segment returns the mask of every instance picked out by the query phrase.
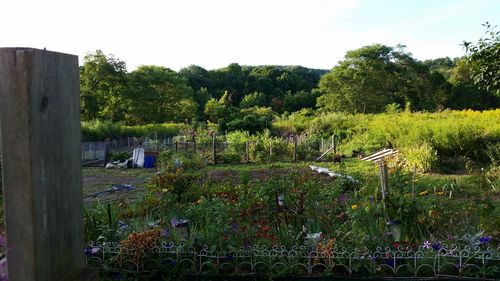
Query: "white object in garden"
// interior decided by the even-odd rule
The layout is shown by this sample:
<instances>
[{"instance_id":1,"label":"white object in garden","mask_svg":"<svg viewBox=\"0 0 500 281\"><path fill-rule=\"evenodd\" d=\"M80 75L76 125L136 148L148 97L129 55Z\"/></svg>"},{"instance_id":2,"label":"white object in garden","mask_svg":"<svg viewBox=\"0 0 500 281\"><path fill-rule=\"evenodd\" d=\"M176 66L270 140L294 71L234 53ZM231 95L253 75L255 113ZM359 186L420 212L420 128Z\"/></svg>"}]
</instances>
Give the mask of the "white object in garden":
<instances>
[{"instance_id":1,"label":"white object in garden","mask_svg":"<svg viewBox=\"0 0 500 281\"><path fill-rule=\"evenodd\" d=\"M316 166L310 165L310 167L312 171L315 171L319 168Z\"/></svg>"},{"instance_id":2,"label":"white object in garden","mask_svg":"<svg viewBox=\"0 0 500 281\"><path fill-rule=\"evenodd\" d=\"M352 176L340 174L334 172L329 170L330 169L320 167L312 166L312 165L310 166L313 171L317 171L319 173L326 174L330 176L330 177L339 178L345 178L352 182L358 182ZM314 167L315 169L312 168Z\"/></svg>"},{"instance_id":3,"label":"white object in garden","mask_svg":"<svg viewBox=\"0 0 500 281\"><path fill-rule=\"evenodd\" d=\"M284 206L284 194L279 194L278 197L278 205L280 206Z\"/></svg>"},{"instance_id":4,"label":"white object in garden","mask_svg":"<svg viewBox=\"0 0 500 281\"><path fill-rule=\"evenodd\" d=\"M319 173L327 174L330 173L329 169L325 168L318 168L317 171Z\"/></svg>"},{"instance_id":5,"label":"white object in garden","mask_svg":"<svg viewBox=\"0 0 500 281\"><path fill-rule=\"evenodd\" d=\"M133 163L134 167L136 165L138 166L136 167L143 168L144 164L144 148L138 147L140 148L135 148L133 151Z\"/></svg>"}]
</instances>

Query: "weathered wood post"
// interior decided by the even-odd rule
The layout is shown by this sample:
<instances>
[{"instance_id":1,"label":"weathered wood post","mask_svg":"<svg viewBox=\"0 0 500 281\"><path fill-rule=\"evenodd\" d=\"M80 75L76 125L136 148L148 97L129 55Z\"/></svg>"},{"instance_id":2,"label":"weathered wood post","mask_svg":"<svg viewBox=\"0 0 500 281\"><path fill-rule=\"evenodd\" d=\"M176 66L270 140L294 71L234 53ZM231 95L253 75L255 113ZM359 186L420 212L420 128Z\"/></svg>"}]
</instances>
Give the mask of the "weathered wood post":
<instances>
[{"instance_id":1,"label":"weathered wood post","mask_svg":"<svg viewBox=\"0 0 500 281\"><path fill-rule=\"evenodd\" d=\"M245 143L245 163L248 163L249 161L249 143L248 139Z\"/></svg>"},{"instance_id":2,"label":"weathered wood post","mask_svg":"<svg viewBox=\"0 0 500 281\"><path fill-rule=\"evenodd\" d=\"M379 174L381 185L381 189L382 199L386 199L385 198L389 192L388 179L388 172L387 163L384 161L380 161L378 164L379 170Z\"/></svg>"},{"instance_id":3,"label":"weathered wood post","mask_svg":"<svg viewBox=\"0 0 500 281\"><path fill-rule=\"evenodd\" d=\"M216 146L215 144L216 136L214 131L212 134L212 155L213 163L216 164L217 164L216 153Z\"/></svg>"},{"instance_id":4,"label":"weathered wood post","mask_svg":"<svg viewBox=\"0 0 500 281\"><path fill-rule=\"evenodd\" d=\"M338 155L337 154L336 136L334 133L332 136L332 144L334 156Z\"/></svg>"},{"instance_id":5,"label":"weathered wood post","mask_svg":"<svg viewBox=\"0 0 500 281\"><path fill-rule=\"evenodd\" d=\"M5 215L8 249L9 281L98 280L97 271L84 269L84 243L80 146L81 141L78 56L27 48L0 48L0 122L2 154L2 169Z\"/></svg>"},{"instance_id":6,"label":"weathered wood post","mask_svg":"<svg viewBox=\"0 0 500 281\"><path fill-rule=\"evenodd\" d=\"M294 162L297 161L297 136L293 136L293 160Z\"/></svg>"}]
</instances>

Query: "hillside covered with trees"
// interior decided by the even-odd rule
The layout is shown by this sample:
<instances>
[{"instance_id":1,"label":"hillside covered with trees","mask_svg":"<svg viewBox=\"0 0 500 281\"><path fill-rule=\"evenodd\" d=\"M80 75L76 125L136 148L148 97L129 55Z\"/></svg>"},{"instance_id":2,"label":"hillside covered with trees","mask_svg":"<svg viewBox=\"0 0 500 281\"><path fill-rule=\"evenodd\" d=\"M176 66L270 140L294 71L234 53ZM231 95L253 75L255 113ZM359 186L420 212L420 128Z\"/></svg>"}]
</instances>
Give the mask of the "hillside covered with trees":
<instances>
[{"instance_id":1,"label":"hillside covered with trees","mask_svg":"<svg viewBox=\"0 0 500 281\"><path fill-rule=\"evenodd\" d=\"M487 25L488 37L480 39L477 44L464 41L466 56L459 58L441 58L423 61L415 59L402 45L390 46L375 44L348 51L343 59L330 70L312 69L300 66L247 66L233 63L224 68L209 70L193 64L177 72L162 66L144 65L128 73L124 61L98 50L85 56L81 68L81 98L82 120L87 121L97 120L123 123L129 125L205 122L218 124L220 130L229 131L240 130L256 132L270 126L275 117L285 117L292 113L307 109L310 114L327 112L364 113L396 112L401 110L435 112L447 109L460 110L465 109L482 110L498 108L500 104L499 83L499 33Z\"/></svg>"}]
</instances>

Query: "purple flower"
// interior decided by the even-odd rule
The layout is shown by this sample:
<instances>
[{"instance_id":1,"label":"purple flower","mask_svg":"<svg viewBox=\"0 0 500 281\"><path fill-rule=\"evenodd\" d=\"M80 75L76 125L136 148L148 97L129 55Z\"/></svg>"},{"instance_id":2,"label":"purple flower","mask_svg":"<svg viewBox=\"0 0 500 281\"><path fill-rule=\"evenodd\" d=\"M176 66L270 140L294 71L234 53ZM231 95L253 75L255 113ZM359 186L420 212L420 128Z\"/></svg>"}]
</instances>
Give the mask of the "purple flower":
<instances>
[{"instance_id":1,"label":"purple flower","mask_svg":"<svg viewBox=\"0 0 500 281\"><path fill-rule=\"evenodd\" d=\"M236 259L236 257L232 254L227 254L226 257L229 261L232 261Z\"/></svg>"},{"instance_id":2,"label":"purple flower","mask_svg":"<svg viewBox=\"0 0 500 281\"><path fill-rule=\"evenodd\" d=\"M423 248L428 249L429 249L431 245L429 241L427 239L423 244Z\"/></svg>"},{"instance_id":3,"label":"purple flower","mask_svg":"<svg viewBox=\"0 0 500 281\"><path fill-rule=\"evenodd\" d=\"M239 224L233 223L232 222L231 228L232 226L232 230L235 232L238 232L238 228L239 230L238 225Z\"/></svg>"},{"instance_id":4,"label":"purple flower","mask_svg":"<svg viewBox=\"0 0 500 281\"><path fill-rule=\"evenodd\" d=\"M120 280L121 278L121 274L118 272L113 272L111 275L111 279L114 280Z\"/></svg>"},{"instance_id":5,"label":"purple flower","mask_svg":"<svg viewBox=\"0 0 500 281\"><path fill-rule=\"evenodd\" d=\"M5 257L0 260L0 280L3 281L8 281L7 261L7 257Z\"/></svg>"},{"instance_id":6,"label":"purple flower","mask_svg":"<svg viewBox=\"0 0 500 281\"><path fill-rule=\"evenodd\" d=\"M479 240L480 243L483 244L489 243L492 239L492 237L490 236L486 236L484 237L480 237Z\"/></svg>"},{"instance_id":7,"label":"purple flower","mask_svg":"<svg viewBox=\"0 0 500 281\"><path fill-rule=\"evenodd\" d=\"M441 244L438 242L432 245L433 250L438 251L441 249Z\"/></svg>"},{"instance_id":8,"label":"purple flower","mask_svg":"<svg viewBox=\"0 0 500 281\"><path fill-rule=\"evenodd\" d=\"M395 265L395 260L392 258L386 258L388 259L384 259L385 263L386 264L390 266L390 267L394 267Z\"/></svg>"},{"instance_id":9,"label":"purple flower","mask_svg":"<svg viewBox=\"0 0 500 281\"><path fill-rule=\"evenodd\" d=\"M119 223L119 228L122 232L123 231L128 228L128 225L125 223L121 221Z\"/></svg>"},{"instance_id":10,"label":"purple flower","mask_svg":"<svg viewBox=\"0 0 500 281\"><path fill-rule=\"evenodd\" d=\"M349 195L346 193L342 193L344 194L340 194L338 200L340 201L338 202L345 203L349 200Z\"/></svg>"},{"instance_id":11,"label":"purple flower","mask_svg":"<svg viewBox=\"0 0 500 281\"><path fill-rule=\"evenodd\" d=\"M87 247L85 251L85 255L90 256L95 254L99 252L100 250L100 248L96 246L91 246Z\"/></svg>"},{"instance_id":12,"label":"purple flower","mask_svg":"<svg viewBox=\"0 0 500 281\"><path fill-rule=\"evenodd\" d=\"M174 217L171 221L171 226L175 228L178 224L180 222L176 219Z\"/></svg>"},{"instance_id":13,"label":"purple flower","mask_svg":"<svg viewBox=\"0 0 500 281\"><path fill-rule=\"evenodd\" d=\"M374 196L370 196L369 199L371 204L375 203L374 202Z\"/></svg>"},{"instance_id":14,"label":"purple flower","mask_svg":"<svg viewBox=\"0 0 500 281\"><path fill-rule=\"evenodd\" d=\"M4 234L0 233L0 247L5 247L6 245L6 236Z\"/></svg>"},{"instance_id":15,"label":"purple flower","mask_svg":"<svg viewBox=\"0 0 500 281\"><path fill-rule=\"evenodd\" d=\"M169 229L162 229L161 232L162 237L168 237L169 235Z\"/></svg>"}]
</instances>

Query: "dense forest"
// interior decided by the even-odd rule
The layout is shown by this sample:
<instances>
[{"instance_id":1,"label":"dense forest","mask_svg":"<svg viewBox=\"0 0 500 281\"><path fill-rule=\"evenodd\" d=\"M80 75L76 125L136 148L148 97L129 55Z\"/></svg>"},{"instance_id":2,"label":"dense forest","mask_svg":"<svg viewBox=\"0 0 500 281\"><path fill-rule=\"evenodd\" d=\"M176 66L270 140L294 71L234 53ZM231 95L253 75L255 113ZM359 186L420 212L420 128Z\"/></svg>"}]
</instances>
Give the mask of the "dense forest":
<instances>
[{"instance_id":1,"label":"dense forest","mask_svg":"<svg viewBox=\"0 0 500 281\"><path fill-rule=\"evenodd\" d=\"M81 70L81 98L82 120L87 121L96 120L118 122L128 125L139 125L170 122L180 123L206 122L218 125L221 130L229 131L240 130L256 132L268 127L276 117L285 117L294 112L303 111L309 114L329 112L353 113L373 113L405 111L419 111L434 112L446 109L467 109L482 110L500 107L500 97L498 87L500 47L499 33L487 25L489 37L483 38L476 44L463 42L467 54L460 58L443 58L421 61L414 58L402 45L390 46L375 44L347 52L343 60L339 61L331 70L311 69L300 66L247 66L234 63L220 69L208 70L193 64L177 72L162 66L144 65L128 73L124 61L98 50L85 56Z\"/></svg>"}]
</instances>

